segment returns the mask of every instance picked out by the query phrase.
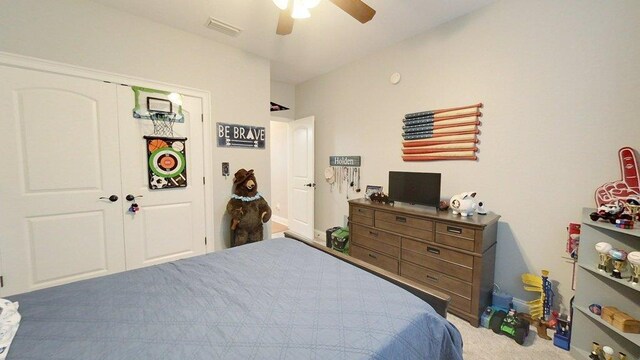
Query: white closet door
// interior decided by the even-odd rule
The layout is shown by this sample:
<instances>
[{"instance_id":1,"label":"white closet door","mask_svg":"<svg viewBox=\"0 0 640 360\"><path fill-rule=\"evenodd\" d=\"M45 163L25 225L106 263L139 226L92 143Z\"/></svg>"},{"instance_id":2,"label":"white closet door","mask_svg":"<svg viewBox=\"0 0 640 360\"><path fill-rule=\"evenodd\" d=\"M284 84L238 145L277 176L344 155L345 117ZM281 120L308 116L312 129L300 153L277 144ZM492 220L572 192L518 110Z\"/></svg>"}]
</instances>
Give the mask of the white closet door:
<instances>
[{"instance_id":1,"label":"white closet door","mask_svg":"<svg viewBox=\"0 0 640 360\"><path fill-rule=\"evenodd\" d=\"M0 244L4 274L3 296L14 294L120 271L125 268L122 216L116 86L102 82L15 68L0 66L0 133L3 137L3 170L0 179ZM115 202L99 197L119 196Z\"/></svg>"},{"instance_id":2,"label":"white closet door","mask_svg":"<svg viewBox=\"0 0 640 360\"><path fill-rule=\"evenodd\" d=\"M130 87L120 86L118 90L118 100L121 150L123 199L128 194L141 197L135 199L141 210L135 214L128 211L131 201L123 202L127 270L206 253L205 252L205 225L203 135L202 110L202 99L187 96L183 96L184 123L174 123L175 136L186 137L186 151L187 187L155 190L149 190L147 146L143 136L153 134L152 121L133 118L134 98L133 92Z\"/></svg>"}]
</instances>

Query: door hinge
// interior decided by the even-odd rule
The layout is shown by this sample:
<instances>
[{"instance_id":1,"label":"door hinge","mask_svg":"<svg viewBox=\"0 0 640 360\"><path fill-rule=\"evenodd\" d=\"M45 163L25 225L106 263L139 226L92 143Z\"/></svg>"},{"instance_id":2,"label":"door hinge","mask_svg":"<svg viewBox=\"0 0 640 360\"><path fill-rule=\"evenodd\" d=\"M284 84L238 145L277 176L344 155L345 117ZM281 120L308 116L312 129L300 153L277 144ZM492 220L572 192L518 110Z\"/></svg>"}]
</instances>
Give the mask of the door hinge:
<instances>
[{"instance_id":1,"label":"door hinge","mask_svg":"<svg viewBox=\"0 0 640 360\"><path fill-rule=\"evenodd\" d=\"M203 185L206 185L206 179L207 178L203 177Z\"/></svg>"},{"instance_id":2,"label":"door hinge","mask_svg":"<svg viewBox=\"0 0 640 360\"><path fill-rule=\"evenodd\" d=\"M205 241L205 245L207 245L207 237L204 238Z\"/></svg>"},{"instance_id":3,"label":"door hinge","mask_svg":"<svg viewBox=\"0 0 640 360\"><path fill-rule=\"evenodd\" d=\"M0 287L4 287L4 285L3 276L0 276Z\"/></svg>"},{"instance_id":4,"label":"door hinge","mask_svg":"<svg viewBox=\"0 0 640 360\"><path fill-rule=\"evenodd\" d=\"M204 116L205 115L201 114L201 121L204 122Z\"/></svg>"}]
</instances>

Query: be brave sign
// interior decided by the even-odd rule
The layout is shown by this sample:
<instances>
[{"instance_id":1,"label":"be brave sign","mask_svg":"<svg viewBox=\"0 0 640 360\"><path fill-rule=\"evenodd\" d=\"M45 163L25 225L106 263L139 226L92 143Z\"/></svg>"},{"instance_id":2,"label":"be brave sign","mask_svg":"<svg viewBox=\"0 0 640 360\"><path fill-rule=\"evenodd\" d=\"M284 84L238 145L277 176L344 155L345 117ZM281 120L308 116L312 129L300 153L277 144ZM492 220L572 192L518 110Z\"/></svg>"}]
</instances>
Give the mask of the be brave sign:
<instances>
[{"instance_id":1,"label":"be brave sign","mask_svg":"<svg viewBox=\"0 0 640 360\"><path fill-rule=\"evenodd\" d=\"M244 125L220 123L217 123L217 147L233 147L248 148L265 149L265 144L266 132L264 127L257 127Z\"/></svg>"}]
</instances>

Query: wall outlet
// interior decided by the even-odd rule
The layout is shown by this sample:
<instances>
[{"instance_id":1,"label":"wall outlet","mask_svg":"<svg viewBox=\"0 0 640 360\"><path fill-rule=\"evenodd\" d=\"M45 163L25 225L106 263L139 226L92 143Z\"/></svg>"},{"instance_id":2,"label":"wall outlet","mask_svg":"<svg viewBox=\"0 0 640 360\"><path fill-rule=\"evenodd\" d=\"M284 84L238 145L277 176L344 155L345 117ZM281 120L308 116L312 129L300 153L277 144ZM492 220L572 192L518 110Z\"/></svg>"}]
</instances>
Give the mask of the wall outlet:
<instances>
[{"instance_id":1,"label":"wall outlet","mask_svg":"<svg viewBox=\"0 0 640 360\"><path fill-rule=\"evenodd\" d=\"M343 222L343 227L348 227L348 223L349 219L347 215L344 215Z\"/></svg>"}]
</instances>

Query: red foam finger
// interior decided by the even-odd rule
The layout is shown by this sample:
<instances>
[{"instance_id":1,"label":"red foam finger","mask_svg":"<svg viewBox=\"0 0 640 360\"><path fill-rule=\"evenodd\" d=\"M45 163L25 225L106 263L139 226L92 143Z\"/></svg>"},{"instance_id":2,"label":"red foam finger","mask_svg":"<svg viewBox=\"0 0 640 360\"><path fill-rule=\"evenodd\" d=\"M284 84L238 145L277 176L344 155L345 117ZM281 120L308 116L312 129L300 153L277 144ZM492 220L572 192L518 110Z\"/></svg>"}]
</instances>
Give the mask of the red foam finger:
<instances>
[{"instance_id":1,"label":"red foam finger","mask_svg":"<svg viewBox=\"0 0 640 360\"><path fill-rule=\"evenodd\" d=\"M634 150L629 147L624 147L619 150L619 157L621 169L622 177L622 181L627 184L628 187L636 192L640 192L640 178L636 159Z\"/></svg>"}]
</instances>

